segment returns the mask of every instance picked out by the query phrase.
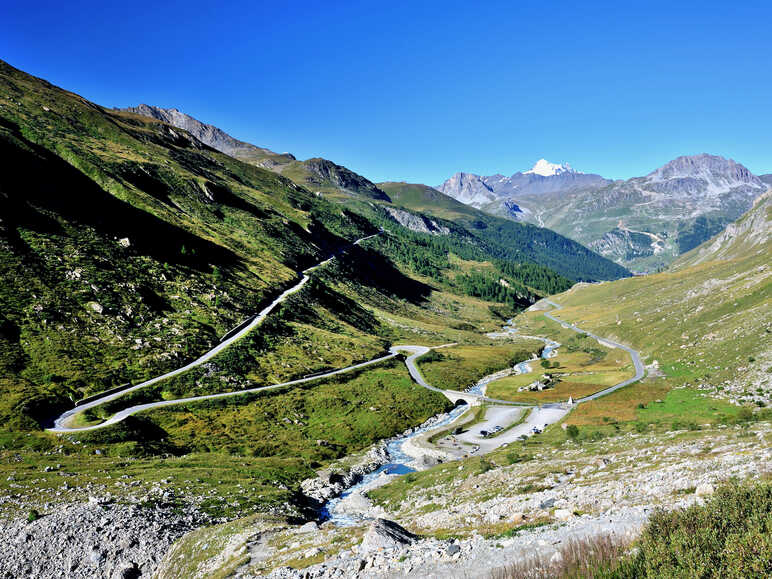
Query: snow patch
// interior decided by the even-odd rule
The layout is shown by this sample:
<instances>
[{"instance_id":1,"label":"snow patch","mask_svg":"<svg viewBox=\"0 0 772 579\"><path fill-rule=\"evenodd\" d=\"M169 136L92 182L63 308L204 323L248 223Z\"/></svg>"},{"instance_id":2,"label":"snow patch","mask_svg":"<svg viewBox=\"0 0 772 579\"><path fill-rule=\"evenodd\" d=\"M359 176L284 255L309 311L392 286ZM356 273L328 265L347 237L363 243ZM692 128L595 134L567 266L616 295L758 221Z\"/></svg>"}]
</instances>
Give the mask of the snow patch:
<instances>
[{"instance_id":1,"label":"snow patch","mask_svg":"<svg viewBox=\"0 0 772 579\"><path fill-rule=\"evenodd\" d=\"M534 174L542 176L553 176L565 173L578 173L567 164L556 164L548 162L547 160L542 158L536 162L534 166L529 170L524 172L524 174Z\"/></svg>"}]
</instances>

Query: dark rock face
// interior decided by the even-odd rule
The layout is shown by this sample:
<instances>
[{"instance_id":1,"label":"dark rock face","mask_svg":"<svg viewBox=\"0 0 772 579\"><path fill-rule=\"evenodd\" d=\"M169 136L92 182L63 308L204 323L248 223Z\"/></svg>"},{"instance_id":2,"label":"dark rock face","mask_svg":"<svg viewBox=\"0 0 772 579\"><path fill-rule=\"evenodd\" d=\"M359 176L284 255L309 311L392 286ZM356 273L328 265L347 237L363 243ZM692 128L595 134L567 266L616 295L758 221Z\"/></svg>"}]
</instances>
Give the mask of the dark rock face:
<instances>
[{"instance_id":1,"label":"dark rock face","mask_svg":"<svg viewBox=\"0 0 772 579\"><path fill-rule=\"evenodd\" d=\"M416 542L420 537L408 531L394 521L379 518L373 522L365 535L360 548L360 552L367 552L392 549L398 549Z\"/></svg>"}]
</instances>

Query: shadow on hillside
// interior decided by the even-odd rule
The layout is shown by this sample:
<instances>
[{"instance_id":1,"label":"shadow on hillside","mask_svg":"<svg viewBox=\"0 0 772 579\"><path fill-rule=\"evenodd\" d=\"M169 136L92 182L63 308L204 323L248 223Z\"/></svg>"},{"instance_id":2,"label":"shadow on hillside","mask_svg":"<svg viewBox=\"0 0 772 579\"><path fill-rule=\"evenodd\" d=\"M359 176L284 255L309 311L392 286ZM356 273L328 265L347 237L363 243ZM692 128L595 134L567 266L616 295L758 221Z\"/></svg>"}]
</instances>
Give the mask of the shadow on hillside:
<instances>
[{"instance_id":1,"label":"shadow on hillside","mask_svg":"<svg viewBox=\"0 0 772 579\"><path fill-rule=\"evenodd\" d=\"M415 305L419 305L425 302L430 296L432 289L429 285L413 279L402 273L389 258L376 251L359 246L354 246L339 257L336 264L338 274L364 287L395 299L407 301Z\"/></svg>"},{"instance_id":2,"label":"shadow on hillside","mask_svg":"<svg viewBox=\"0 0 772 579\"><path fill-rule=\"evenodd\" d=\"M5 169L0 174L0 209L10 242L26 252L26 244L13 232L18 226L42 233L64 235L64 231L57 217L72 223L91 227L108 238L129 238L133 251L153 257L159 261L186 266L201 271L208 271L210 262L239 268L241 261L236 254L225 248L187 232L117 198L104 190L92 179L53 153L25 139L13 123L0 118L0 125L10 130L10 134L0 130L0 156L3 160Z\"/></svg>"}]
</instances>

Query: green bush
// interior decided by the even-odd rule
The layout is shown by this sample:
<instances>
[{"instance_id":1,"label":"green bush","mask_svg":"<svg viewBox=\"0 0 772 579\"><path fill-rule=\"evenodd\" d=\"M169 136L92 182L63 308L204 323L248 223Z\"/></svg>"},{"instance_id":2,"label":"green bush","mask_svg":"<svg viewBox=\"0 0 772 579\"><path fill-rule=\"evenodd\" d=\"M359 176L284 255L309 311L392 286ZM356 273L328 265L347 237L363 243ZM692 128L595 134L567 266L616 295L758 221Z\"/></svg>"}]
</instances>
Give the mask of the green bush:
<instances>
[{"instance_id":1,"label":"green bush","mask_svg":"<svg viewBox=\"0 0 772 579\"><path fill-rule=\"evenodd\" d=\"M39 515L38 511L33 509L29 513L27 518L28 522L33 522L38 519L40 515Z\"/></svg>"},{"instance_id":2,"label":"green bush","mask_svg":"<svg viewBox=\"0 0 772 579\"><path fill-rule=\"evenodd\" d=\"M511 450L505 455L507 460L509 464L514 464L531 460L533 456L525 454L521 454L514 450Z\"/></svg>"},{"instance_id":3,"label":"green bush","mask_svg":"<svg viewBox=\"0 0 772 579\"><path fill-rule=\"evenodd\" d=\"M566 433L568 437L575 440L579 435L579 428L575 425L571 424L573 425L568 425L566 429Z\"/></svg>"},{"instance_id":4,"label":"green bush","mask_svg":"<svg viewBox=\"0 0 772 579\"><path fill-rule=\"evenodd\" d=\"M735 483L719 488L714 497L704 505L668 512L659 511L652 516L639 541L637 554L619 562L613 573L605 576L620 577L642 577L759 578L772 576L772 484L765 482L751 486Z\"/></svg>"}]
</instances>

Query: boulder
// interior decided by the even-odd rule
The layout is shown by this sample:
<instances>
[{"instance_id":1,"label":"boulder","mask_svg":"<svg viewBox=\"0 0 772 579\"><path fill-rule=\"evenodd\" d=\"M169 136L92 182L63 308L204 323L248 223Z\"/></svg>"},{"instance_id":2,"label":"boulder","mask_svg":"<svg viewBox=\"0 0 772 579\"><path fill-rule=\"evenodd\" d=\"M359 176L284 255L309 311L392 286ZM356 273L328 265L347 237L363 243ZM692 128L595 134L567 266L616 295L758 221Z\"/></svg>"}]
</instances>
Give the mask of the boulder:
<instances>
[{"instance_id":1,"label":"boulder","mask_svg":"<svg viewBox=\"0 0 772 579\"><path fill-rule=\"evenodd\" d=\"M546 499L540 503L540 508L544 510L550 509L554 504L555 504L556 500L555 498L550 498Z\"/></svg>"},{"instance_id":2,"label":"boulder","mask_svg":"<svg viewBox=\"0 0 772 579\"><path fill-rule=\"evenodd\" d=\"M117 569L113 575L113 579L136 579L140 577L141 573L135 562L130 562L123 565Z\"/></svg>"},{"instance_id":3,"label":"boulder","mask_svg":"<svg viewBox=\"0 0 772 579\"><path fill-rule=\"evenodd\" d=\"M373 522L365 535L360 547L360 553L394 549L400 549L417 541L419 537L415 534L411 533L395 522L388 520L379 518Z\"/></svg>"},{"instance_id":4,"label":"boulder","mask_svg":"<svg viewBox=\"0 0 772 579\"><path fill-rule=\"evenodd\" d=\"M317 523L313 521L309 521L311 522L306 523L298 528L298 531L303 533L307 533L314 532L318 529Z\"/></svg>"}]
</instances>

